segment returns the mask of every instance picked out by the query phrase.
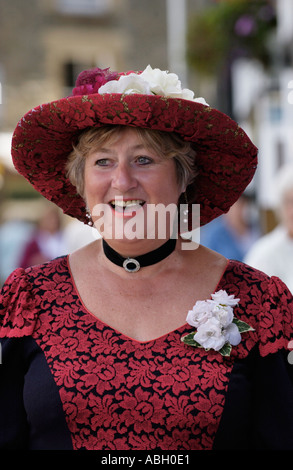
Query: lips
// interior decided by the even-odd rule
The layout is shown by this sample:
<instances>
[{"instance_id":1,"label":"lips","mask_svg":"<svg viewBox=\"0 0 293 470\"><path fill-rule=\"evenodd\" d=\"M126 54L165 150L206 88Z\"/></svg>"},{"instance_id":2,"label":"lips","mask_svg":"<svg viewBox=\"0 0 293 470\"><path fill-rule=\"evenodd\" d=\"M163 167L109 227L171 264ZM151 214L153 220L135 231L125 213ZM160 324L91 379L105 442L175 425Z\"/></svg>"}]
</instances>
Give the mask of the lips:
<instances>
[{"instance_id":1,"label":"lips","mask_svg":"<svg viewBox=\"0 0 293 470\"><path fill-rule=\"evenodd\" d=\"M136 212L142 208L145 203L145 201L140 199L122 199L115 198L115 199L110 201L109 203L113 210L121 214L123 213L125 215L129 214L130 215L134 212Z\"/></svg>"}]
</instances>

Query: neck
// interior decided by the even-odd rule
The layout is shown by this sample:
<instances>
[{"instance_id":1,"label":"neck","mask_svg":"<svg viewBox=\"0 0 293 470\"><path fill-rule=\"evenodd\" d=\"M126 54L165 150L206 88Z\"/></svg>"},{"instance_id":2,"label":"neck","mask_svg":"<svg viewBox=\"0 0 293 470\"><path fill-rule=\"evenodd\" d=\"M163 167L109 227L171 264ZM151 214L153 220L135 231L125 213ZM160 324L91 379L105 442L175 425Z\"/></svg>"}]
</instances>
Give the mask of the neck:
<instances>
[{"instance_id":1,"label":"neck","mask_svg":"<svg viewBox=\"0 0 293 470\"><path fill-rule=\"evenodd\" d=\"M170 239L163 243L158 247L150 251L145 252L135 256L133 254L125 256L115 250L103 239L103 248L106 258L114 264L118 266L128 272L134 273L145 267L160 263L162 261L170 255L174 251L176 244L176 239Z\"/></svg>"},{"instance_id":2,"label":"neck","mask_svg":"<svg viewBox=\"0 0 293 470\"><path fill-rule=\"evenodd\" d=\"M125 240L121 240L111 239L110 240L104 239L107 244L120 255L125 258L130 257L137 257L143 255L163 246L169 239L147 239L133 240L125 242Z\"/></svg>"}]
</instances>

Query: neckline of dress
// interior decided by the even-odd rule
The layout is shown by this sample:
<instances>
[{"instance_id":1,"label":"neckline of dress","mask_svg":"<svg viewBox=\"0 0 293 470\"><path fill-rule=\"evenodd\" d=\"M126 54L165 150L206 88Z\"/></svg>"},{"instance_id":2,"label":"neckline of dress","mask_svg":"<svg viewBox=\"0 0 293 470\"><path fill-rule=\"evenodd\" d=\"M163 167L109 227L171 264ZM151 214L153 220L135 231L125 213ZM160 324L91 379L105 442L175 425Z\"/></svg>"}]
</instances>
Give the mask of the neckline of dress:
<instances>
[{"instance_id":1,"label":"neckline of dress","mask_svg":"<svg viewBox=\"0 0 293 470\"><path fill-rule=\"evenodd\" d=\"M127 339L137 344L142 345L146 345L152 343L181 330L185 328L191 326L186 322L182 325L155 338L145 341L141 341L131 337L112 326L100 319L95 315L85 306L84 302L81 297L76 285L71 269L69 259L69 254L66 257L66 265L68 272L69 277L74 291L79 300L83 312L91 317L95 323L100 323L103 327L107 327L113 331L118 335ZM212 294L218 291L221 286L225 283L225 276L232 261L228 258L225 267L219 279L215 288L211 294ZM205 299L198 299L201 300L207 300Z\"/></svg>"}]
</instances>

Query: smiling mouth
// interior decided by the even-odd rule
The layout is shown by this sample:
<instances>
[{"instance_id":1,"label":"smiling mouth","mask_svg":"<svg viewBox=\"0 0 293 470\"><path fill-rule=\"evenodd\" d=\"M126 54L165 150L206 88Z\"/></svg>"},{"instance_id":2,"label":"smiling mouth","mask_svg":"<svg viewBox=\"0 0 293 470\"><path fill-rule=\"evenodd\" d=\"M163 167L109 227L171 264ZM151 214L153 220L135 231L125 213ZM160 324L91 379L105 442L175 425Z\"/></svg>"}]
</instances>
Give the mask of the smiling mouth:
<instances>
[{"instance_id":1,"label":"smiling mouth","mask_svg":"<svg viewBox=\"0 0 293 470\"><path fill-rule=\"evenodd\" d=\"M127 214L131 215L134 212L136 212L142 208L145 203L145 201L144 200L136 199L127 200L121 199L114 199L116 200L111 200L109 203L112 208L115 212L122 213L126 215Z\"/></svg>"}]
</instances>

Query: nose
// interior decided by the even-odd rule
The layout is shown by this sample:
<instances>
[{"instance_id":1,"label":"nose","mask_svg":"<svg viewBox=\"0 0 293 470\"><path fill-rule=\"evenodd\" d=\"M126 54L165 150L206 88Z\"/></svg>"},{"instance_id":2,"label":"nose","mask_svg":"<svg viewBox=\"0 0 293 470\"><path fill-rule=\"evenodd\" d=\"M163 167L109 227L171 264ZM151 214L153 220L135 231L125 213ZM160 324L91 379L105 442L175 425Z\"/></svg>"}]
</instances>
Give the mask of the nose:
<instances>
[{"instance_id":1,"label":"nose","mask_svg":"<svg viewBox=\"0 0 293 470\"><path fill-rule=\"evenodd\" d=\"M122 193L125 193L130 190L136 188L137 184L137 181L135 176L134 171L128 163L123 162L119 162L113 172L112 181L112 187L117 190L118 190Z\"/></svg>"}]
</instances>

